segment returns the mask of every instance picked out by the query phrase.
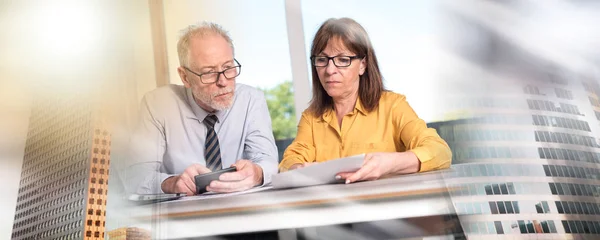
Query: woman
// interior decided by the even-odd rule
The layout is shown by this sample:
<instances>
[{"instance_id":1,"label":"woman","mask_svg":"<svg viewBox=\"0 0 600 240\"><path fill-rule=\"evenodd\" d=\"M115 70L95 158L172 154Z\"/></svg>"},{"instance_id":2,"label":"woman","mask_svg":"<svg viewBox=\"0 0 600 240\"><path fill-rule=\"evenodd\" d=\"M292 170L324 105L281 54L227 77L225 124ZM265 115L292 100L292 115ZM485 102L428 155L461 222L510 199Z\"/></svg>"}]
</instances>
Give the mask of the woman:
<instances>
[{"instance_id":1,"label":"woman","mask_svg":"<svg viewBox=\"0 0 600 240\"><path fill-rule=\"evenodd\" d=\"M337 174L336 179L345 179L346 183L364 180L374 180L386 175L397 174L404 174L449 168L451 160L451 152L446 142L432 129L427 127L425 122L419 118L406 101L405 96L385 90L375 54L367 33L361 25L349 18L330 19L323 23L316 34L312 44L311 54L313 95L309 108L304 111L298 126L298 133L296 138L286 150L279 168L281 172L333 159L366 153L363 165L358 171Z\"/></svg>"}]
</instances>

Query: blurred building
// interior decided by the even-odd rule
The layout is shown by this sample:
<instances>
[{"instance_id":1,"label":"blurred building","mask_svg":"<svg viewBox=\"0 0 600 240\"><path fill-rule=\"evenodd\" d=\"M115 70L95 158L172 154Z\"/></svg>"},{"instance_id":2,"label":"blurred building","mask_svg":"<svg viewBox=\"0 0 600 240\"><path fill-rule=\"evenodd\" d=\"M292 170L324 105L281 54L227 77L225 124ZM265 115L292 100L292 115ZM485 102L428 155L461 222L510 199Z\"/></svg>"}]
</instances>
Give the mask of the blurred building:
<instances>
[{"instance_id":1,"label":"blurred building","mask_svg":"<svg viewBox=\"0 0 600 240\"><path fill-rule=\"evenodd\" d=\"M134 227L126 227L122 228L119 228L108 232L109 240L151 240L151 236L150 231L149 231L145 229Z\"/></svg>"},{"instance_id":2,"label":"blurred building","mask_svg":"<svg viewBox=\"0 0 600 240\"><path fill-rule=\"evenodd\" d=\"M556 56L525 47L519 42L476 16L457 12L452 12L455 28L463 30L449 42L458 59L464 60L467 71L456 75L465 77L464 82L469 82L468 91L455 103L468 112L470 118L428 124L436 129L452 148L454 175L448 179L448 184L462 188L453 195L453 201L468 239L540 239L600 239L600 111L600 75L592 70L566 65L549 56Z\"/></svg>"},{"instance_id":3,"label":"blurred building","mask_svg":"<svg viewBox=\"0 0 600 240\"><path fill-rule=\"evenodd\" d=\"M106 125L102 120L101 112L85 101L85 97L72 94L55 94L50 96L37 96L32 108L26 144L12 235L12 239L104 239L107 193L110 159L110 149L111 139Z\"/></svg>"}]
</instances>

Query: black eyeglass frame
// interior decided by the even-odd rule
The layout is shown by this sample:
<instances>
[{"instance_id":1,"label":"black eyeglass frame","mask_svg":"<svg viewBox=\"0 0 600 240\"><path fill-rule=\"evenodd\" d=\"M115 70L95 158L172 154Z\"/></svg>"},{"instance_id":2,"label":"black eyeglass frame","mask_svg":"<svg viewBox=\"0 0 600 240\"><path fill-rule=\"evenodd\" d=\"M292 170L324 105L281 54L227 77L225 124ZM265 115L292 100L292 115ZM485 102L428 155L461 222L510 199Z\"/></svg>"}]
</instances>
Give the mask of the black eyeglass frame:
<instances>
[{"instance_id":1,"label":"black eyeglass frame","mask_svg":"<svg viewBox=\"0 0 600 240\"><path fill-rule=\"evenodd\" d=\"M311 61L311 64L315 67L327 67L330 61L333 61L333 64L337 67L347 67L351 66L353 60L356 59L363 59L364 57L365 56L360 56L354 55L356 56L336 56L332 57L326 56L312 56L310 57ZM327 58L327 64L323 66L319 66L315 64L315 58L318 58L316 57L323 58ZM338 59L341 57L348 58L350 59L349 64L345 66L343 65L338 65L336 59Z\"/></svg>"},{"instance_id":2,"label":"black eyeglass frame","mask_svg":"<svg viewBox=\"0 0 600 240\"><path fill-rule=\"evenodd\" d=\"M234 60L237 65L237 66L227 68L222 71L218 72L208 72L200 74L197 73L191 70L187 67L186 66L182 66L184 69L192 73L200 78L200 79L203 84L212 84L219 81L219 78L222 74L225 78L229 80L238 76L241 74L241 69L242 65L234 58ZM215 80L211 82L205 82L202 77L202 76L207 74L217 74L217 76ZM234 68L238 68L237 73L235 76L229 77L225 74L225 72Z\"/></svg>"}]
</instances>

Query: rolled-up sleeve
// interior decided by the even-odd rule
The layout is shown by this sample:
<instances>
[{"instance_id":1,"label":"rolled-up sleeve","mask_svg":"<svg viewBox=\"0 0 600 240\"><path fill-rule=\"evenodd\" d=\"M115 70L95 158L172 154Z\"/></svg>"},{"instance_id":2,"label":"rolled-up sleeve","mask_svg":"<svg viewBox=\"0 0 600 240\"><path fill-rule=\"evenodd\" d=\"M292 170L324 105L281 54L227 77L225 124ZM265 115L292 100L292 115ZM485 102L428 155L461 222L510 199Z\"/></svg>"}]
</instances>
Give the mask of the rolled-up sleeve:
<instances>
[{"instance_id":1,"label":"rolled-up sleeve","mask_svg":"<svg viewBox=\"0 0 600 240\"><path fill-rule=\"evenodd\" d=\"M315 151L313 135L313 131L311 121L312 118L310 118L308 112L305 111L302 115L301 119L298 125L297 135L293 142L286 148L282 161L279 165L279 170L282 172L289 170L292 165L297 164L312 162L315 160Z\"/></svg>"},{"instance_id":2,"label":"rolled-up sleeve","mask_svg":"<svg viewBox=\"0 0 600 240\"><path fill-rule=\"evenodd\" d=\"M407 151L415 153L421 163L420 172L449 168L451 163L452 155L451 151L448 145L437 133L435 129L427 127L426 123L421 119L417 115L403 95L395 102L394 111L394 123L398 128L395 137L400 139Z\"/></svg>"},{"instance_id":3,"label":"rolled-up sleeve","mask_svg":"<svg viewBox=\"0 0 600 240\"><path fill-rule=\"evenodd\" d=\"M164 126L159 120L155 118L152 108L148 101L147 97L144 97L141 102L139 114L139 120L132 132L128 146L127 157L121 171L121 179L123 179L125 188L128 193L146 194L159 193L163 193L161 187L161 182L172 175L170 175L159 171L165 151L166 145Z\"/></svg>"},{"instance_id":4,"label":"rolled-up sleeve","mask_svg":"<svg viewBox=\"0 0 600 240\"><path fill-rule=\"evenodd\" d=\"M256 91L255 97L254 97L249 106L248 117L246 124L248 129L245 141L244 152L245 158L252 161L261 167L263 172L263 185L270 184L272 175L277 173L278 153L273 134L270 116L264 95L261 91Z\"/></svg>"}]
</instances>

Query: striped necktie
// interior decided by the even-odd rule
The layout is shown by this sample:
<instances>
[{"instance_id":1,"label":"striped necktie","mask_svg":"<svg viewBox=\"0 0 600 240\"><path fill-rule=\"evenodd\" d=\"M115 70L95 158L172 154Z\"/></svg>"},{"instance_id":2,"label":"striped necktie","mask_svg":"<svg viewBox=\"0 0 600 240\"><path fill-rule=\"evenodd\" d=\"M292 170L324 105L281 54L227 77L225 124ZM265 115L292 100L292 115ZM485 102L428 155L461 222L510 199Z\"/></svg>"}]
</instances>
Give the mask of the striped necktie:
<instances>
[{"instance_id":1,"label":"striped necktie","mask_svg":"<svg viewBox=\"0 0 600 240\"><path fill-rule=\"evenodd\" d=\"M207 127L207 133L205 147L205 153L206 167L214 171L222 169L221 156L220 151L220 147L217 135L214 129L214 125L218 119L216 116L211 114L206 117L203 122Z\"/></svg>"}]
</instances>

